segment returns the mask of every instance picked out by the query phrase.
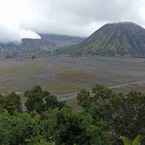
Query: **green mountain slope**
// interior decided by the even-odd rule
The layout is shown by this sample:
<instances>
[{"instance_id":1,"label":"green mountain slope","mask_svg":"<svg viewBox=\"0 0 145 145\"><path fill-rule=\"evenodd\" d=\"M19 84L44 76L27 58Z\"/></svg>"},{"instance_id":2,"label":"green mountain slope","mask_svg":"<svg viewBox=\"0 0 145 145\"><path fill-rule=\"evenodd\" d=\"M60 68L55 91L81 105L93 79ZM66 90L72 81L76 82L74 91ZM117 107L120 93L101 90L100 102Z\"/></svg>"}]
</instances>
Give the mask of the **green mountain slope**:
<instances>
[{"instance_id":1,"label":"green mountain slope","mask_svg":"<svg viewBox=\"0 0 145 145\"><path fill-rule=\"evenodd\" d=\"M125 56L125 55L137 57L145 57L145 29L138 25L134 23L128 22L121 22L123 23L119 23L107 24L102 27L88 38L81 43L81 44L60 50L61 53L67 53L77 55L95 55L114 56Z\"/></svg>"}]
</instances>

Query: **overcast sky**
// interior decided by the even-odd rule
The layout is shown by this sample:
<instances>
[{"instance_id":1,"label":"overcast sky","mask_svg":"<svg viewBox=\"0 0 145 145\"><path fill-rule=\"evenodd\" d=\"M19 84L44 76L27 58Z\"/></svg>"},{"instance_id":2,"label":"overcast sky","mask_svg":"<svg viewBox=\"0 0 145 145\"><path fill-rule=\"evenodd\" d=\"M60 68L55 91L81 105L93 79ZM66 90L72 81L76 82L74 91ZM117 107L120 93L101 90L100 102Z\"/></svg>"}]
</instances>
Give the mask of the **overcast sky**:
<instances>
[{"instance_id":1,"label":"overcast sky","mask_svg":"<svg viewBox=\"0 0 145 145\"><path fill-rule=\"evenodd\" d=\"M137 23L145 27L145 0L0 0L0 42L16 41L20 41L22 37L23 38L39 38L39 35L35 32L50 33L63 34L81 36L87 36L91 34L91 33L95 31L104 24L110 22L128 21L132 21Z\"/></svg>"}]
</instances>

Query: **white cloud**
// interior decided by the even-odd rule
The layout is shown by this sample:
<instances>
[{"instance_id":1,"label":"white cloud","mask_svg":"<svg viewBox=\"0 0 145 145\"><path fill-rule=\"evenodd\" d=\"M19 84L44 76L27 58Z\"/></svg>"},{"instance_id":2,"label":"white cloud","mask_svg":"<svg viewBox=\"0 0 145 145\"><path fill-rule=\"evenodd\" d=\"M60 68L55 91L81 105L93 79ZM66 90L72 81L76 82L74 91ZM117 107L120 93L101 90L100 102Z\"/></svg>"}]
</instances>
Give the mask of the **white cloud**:
<instances>
[{"instance_id":1,"label":"white cloud","mask_svg":"<svg viewBox=\"0 0 145 145\"><path fill-rule=\"evenodd\" d=\"M145 9L145 1L141 0L135 1L137 0L0 0L0 33L3 35L0 35L0 41L20 41L21 38L26 37L39 38L36 32L43 32L63 34L83 36L87 36L104 24L104 23L118 21L132 21L145 26L145 15L144 17Z\"/></svg>"},{"instance_id":2,"label":"white cloud","mask_svg":"<svg viewBox=\"0 0 145 145\"><path fill-rule=\"evenodd\" d=\"M26 38L40 39L42 38L35 32L30 30L21 30L20 33L20 37L21 39Z\"/></svg>"}]
</instances>

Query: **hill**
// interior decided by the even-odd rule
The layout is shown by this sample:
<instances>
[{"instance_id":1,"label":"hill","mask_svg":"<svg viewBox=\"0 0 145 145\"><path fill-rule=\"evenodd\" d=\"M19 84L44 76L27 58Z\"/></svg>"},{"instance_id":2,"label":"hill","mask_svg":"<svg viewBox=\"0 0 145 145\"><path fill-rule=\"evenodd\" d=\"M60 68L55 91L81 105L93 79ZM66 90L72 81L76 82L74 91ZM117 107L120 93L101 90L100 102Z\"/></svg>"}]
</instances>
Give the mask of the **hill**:
<instances>
[{"instance_id":1,"label":"hill","mask_svg":"<svg viewBox=\"0 0 145 145\"><path fill-rule=\"evenodd\" d=\"M88 38L78 45L74 46L70 48L65 48L57 52L66 53L77 55L94 55L113 56L126 56L141 57L145 57L145 29L142 27L134 23L130 22L124 22L120 23L117 23L107 24L102 27L94 33Z\"/></svg>"},{"instance_id":2,"label":"hill","mask_svg":"<svg viewBox=\"0 0 145 145\"><path fill-rule=\"evenodd\" d=\"M81 43L85 38L72 36L62 35L53 34L49 34L45 33L46 34L40 34L40 35L42 39L43 40L44 40L56 45L56 47L63 47L72 45Z\"/></svg>"},{"instance_id":3,"label":"hill","mask_svg":"<svg viewBox=\"0 0 145 145\"><path fill-rule=\"evenodd\" d=\"M37 56L41 55L45 55L52 54L53 50L55 50L57 48L69 46L76 44L78 44L83 40L84 40L83 38L70 36L58 35L48 34L44 33L46 34L39 34L41 37L41 39L23 39L21 43L20 44L10 43L0 43L0 57L8 57L25 56L37 55Z\"/></svg>"}]
</instances>

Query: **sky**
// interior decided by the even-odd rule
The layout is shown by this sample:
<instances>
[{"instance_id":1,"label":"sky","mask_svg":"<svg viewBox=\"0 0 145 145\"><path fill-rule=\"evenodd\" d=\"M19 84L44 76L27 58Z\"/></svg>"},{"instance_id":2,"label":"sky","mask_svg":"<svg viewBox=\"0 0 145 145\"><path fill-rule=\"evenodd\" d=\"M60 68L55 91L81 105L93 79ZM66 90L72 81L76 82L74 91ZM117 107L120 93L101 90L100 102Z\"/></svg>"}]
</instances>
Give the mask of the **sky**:
<instances>
[{"instance_id":1,"label":"sky","mask_svg":"<svg viewBox=\"0 0 145 145\"><path fill-rule=\"evenodd\" d=\"M98 29L106 23L120 22L125 21L131 21L136 23L145 27L145 0L0 0L0 41L5 43L10 42L20 42L22 38L36 38L40 39L41 37L37 34L40 33L63 34L68 35L86 37Z\"/></svg>"}]
</instances>

